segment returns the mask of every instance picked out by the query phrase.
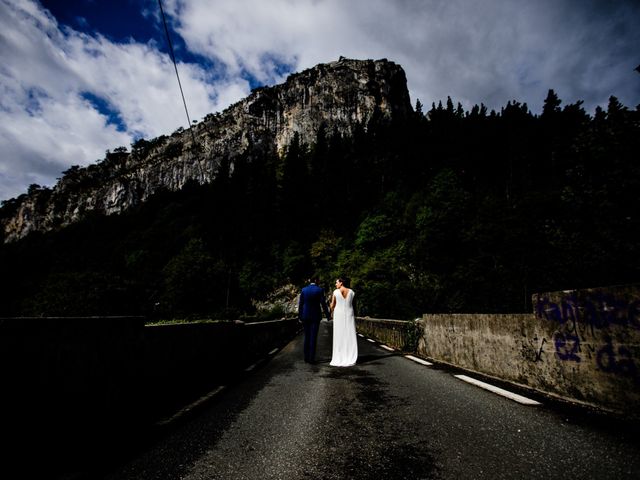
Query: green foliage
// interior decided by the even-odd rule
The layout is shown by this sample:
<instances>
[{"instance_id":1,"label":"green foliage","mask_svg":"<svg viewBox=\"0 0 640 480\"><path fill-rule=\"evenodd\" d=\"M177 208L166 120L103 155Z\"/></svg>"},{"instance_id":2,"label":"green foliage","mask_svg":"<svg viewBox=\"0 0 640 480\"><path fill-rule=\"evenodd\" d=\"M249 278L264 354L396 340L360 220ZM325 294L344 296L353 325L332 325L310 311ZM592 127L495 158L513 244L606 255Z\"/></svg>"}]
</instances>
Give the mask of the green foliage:
<instances>
[{"instance_id":1,"label":"green foliage","mask_svg":"<svg viewBox=\"0 0 640 480\"><path fill-rule=\"evenodd\" d=\"M293 241L285 247L282 260L282 270L284 275L288 281L300 284L304 282L308 278L310 269L309 256L305 250L304 246L298 242Z\"/></svg>"},{"instance_id":2,"label":"green foliage","mask_svg":"<svg viewBox=\"0 0 640 480\"><path fill-rule=\"evenodd\" d=\"M201 238L191 238L183 249L168 262L163 269L164 288L161 300L161 308L180 314L196 313L201 314L211 311L215 306L210 304L213 298L221 300L225 298L227 272L224 263L215 259L209 252Z\"/></svg>"},{"instance_id":3,"label":"green foliage","mask_svg":"<svg viewBox=\"0 0 640 480\"><path fill-rule=\"evenodd\" d=\"M285 309L280 305L275 305L268 310L263 310L259 311L256 317L255 317L257 321L265 321L274 320L278 319L285 318L286 314Z\"/></svg>"},{"instance_id":4,"label":"green foliage","mask_svg":"<svg viewBox=\"0 0 640 480\"><path fill-rule=\"evenodd\" d=\"M78 272L53 273L44 277L34 295L24 298L22 304L22 313L27 316L71 316L94 315L116 315L131 314L130 310L125 310L121 307L130 303L132 291L123 279L100 272L82 271Z\"/></svg>"},{"instance_id":5,"label":"green foliage","mask_svg":"<svg viewBox=\"0 0 640 480\"><path fill-rule=\"evenodd\" d=\"M406 120L390 123L376 117L367 125L354 125L351 137L321 128L313 145L304 145L296 134L281 157L263 141L239 157L221 158L218 175L209 186L187 185L181 192L159 192L146 203L119 216L94 216L54 233L31 235L21 241L0 246L0 315L143 314L165 318L229 318L254 314L252 300L264 299L274 289L289 282L300 284L315 271L329 291L336 276L348 276L357 295L359 314L392 318L413 318L427 312L529 311L532 292L636 282L640 275L640 196L640 162L640 111L626 108L613 96L606 110L598 108L592 118L579 103L565 105L551 90L538 117L526 105L511 101L497 113L477 104L467 113L450 98ZM139 160L168 142L168 137L135 141L130 154L121 146L108 153L103 162L86 169L71 167L63 176L67 191L75 191L122 171L131 156ZM29 191L41 209L52 193L33 184ZM0 215L9 217L19 206L19 201L4 201ZM180 154L177 142L167 154ZM258 312L271 318L283 312Z\"/></svg>"},{"instance_id":6,"label":"green foliage","mask_svg":"<svg viewBox=\"0 0 640 480\"><path fill-rule=\"evenodd\" d=\"M408 352L416 352L418 347L418 343L421 336L420 328L418 322L415 320L408 320L404 326L403 330L404 344L402 350Z\"/></svg>"}]
</instances>

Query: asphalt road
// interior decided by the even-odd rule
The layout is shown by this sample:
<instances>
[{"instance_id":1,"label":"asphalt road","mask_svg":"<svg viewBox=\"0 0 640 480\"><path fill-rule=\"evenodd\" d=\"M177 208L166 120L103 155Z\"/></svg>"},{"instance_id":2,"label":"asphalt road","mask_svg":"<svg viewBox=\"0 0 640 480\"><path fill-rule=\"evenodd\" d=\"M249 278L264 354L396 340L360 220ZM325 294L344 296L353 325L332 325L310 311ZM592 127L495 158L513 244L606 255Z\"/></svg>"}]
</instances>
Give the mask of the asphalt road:
<instances>
[{"instance_id":1,"label":"asphalt road","mask_svg":"<svg viewBox=\"0 0 640 480\"><path fill-rule=\"evenodd\" d=\"M117 479L457 479L623 479L640 478L640 432L619 423L556 408L546 403L541 406L525 406L456 379L450 370L420 365L359 338L359 363L349 368L330 368L331 324L322 322L317 365L302 362L302 336L298 337L234 384L217 393L190 414L172 421L167 429L134 456L105 475L90 471L87 477Z\"/></svg>"}]
</instances>

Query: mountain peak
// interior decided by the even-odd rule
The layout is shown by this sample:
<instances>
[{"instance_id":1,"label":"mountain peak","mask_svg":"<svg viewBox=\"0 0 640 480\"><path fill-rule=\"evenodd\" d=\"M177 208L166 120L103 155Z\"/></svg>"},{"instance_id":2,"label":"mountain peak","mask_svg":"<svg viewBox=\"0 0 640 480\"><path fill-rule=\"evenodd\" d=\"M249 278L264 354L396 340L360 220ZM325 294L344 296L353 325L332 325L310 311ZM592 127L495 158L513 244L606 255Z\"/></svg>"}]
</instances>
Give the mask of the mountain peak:
<instances>
[{"instance_id":1,"label":"mountain peak","mask_svg":"<svg viewBox=\"0 0 640 480\"><path fill-rule=\"evenodd\" d=\"M70 168L52 190L35 190L7 202L0 211L0 226L5 242L19 239L34 231L48 231L62 227L84 218L90 212L106 214L120 213L146 200L160 189L179 190L190 180L204 185L214 180L223 159L233 165L234 159L246 153L273 151L282 152L297 132L302 143L313 144L321 127L349 135L358 124L366 126L375 116L385 119L402 119L412 111L404 70L398 65L388 60L358 60L341 57L336 61L320 65L289 75L283 84L254 89L249 96L219 113L207 115L202 122L192 126L192 133L181 128L171 135L133 143L131 153L117 148L100 163L83 168Z\"/></svg>"}]
</instances>

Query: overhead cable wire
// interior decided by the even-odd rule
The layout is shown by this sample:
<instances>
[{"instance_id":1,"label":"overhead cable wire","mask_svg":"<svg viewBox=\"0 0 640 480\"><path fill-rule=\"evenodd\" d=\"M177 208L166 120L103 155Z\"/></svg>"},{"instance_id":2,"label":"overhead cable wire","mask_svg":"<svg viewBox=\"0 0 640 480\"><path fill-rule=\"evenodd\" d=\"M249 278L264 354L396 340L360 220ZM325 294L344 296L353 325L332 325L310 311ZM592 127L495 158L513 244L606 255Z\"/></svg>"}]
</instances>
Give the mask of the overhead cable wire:
<instances>
[{"instance_id":1,"label":"overhead cable wire","mask_svg":"<svg viewBox=\"0 0 640 480\"><path fill-rule=\"evenodd\" d=\"M173 47L168 28L161 0L158 0L160 10L167 39L171 58L173 62L176 75L184 107L188 122L190 132L191 132L194 147L196 146L196 142L194 132L193 134L192 126L183 90L179 76Z\"/></svg>"}]
</instances>

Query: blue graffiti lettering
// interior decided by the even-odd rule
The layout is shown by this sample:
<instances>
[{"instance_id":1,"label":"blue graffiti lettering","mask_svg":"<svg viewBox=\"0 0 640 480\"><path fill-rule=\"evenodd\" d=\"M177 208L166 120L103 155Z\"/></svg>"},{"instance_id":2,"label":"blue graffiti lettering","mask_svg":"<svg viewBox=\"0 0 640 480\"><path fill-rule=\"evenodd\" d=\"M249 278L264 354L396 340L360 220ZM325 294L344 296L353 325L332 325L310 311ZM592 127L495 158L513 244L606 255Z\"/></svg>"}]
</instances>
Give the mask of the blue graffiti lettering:
<instances>
[{"instance_id":1,"label":"blue graffiti lettering","mask_svg":"<svg viewBox=\"0 0 640 480\"><path fill-rule=\"evenodd\" d=\"M570 322L573 326L571 332L578 334L578 323L591 328L591 333L596 329L604 329L614 324L624 326L629 325L640 330L640 300L630 301L616 297L612 294L600 292L592 292L580 299L574 294L569 294L562 299L559 304L551 301L548 297L537 296L535 313L537 317L563 324Z\"/></svg>"},{"instance_id":2,"label":"blue graffiti lettering","mask_svg":"<svg viewBox=\"0 0 640 480\"><path fill-rule=\"evenodd\" d=\"M630 350L623 346L618 347L617 356L614 350L611 339L607 337L607 342L598 352L596 358L598 367L601 371L609 373L614 373L630 377L637 383L640 383L640 376L632 354Z\"/></svg>"},{"instance_id":3,"label":"blue graffiti lettering","mask_svg":"<svg viewBox=\"0 0 640 480\"><path fill-rule=\"evenodd\" d=\"M580 340L578 336L560 333L559 332L554 335L554 341L557 355L560 360L580 362L581 358L578 354L580 346Z\"/></svg>"},{"instance_id":4,"label":"blue graffiti lettering","mask_svg":"<svg viewBox=\"0 0 640 480\"><path fill-rule=\"evenodd\" d=\"M614 372L616 368L615 354L614 353L612 344L610 339L607 339L607 344L600 349L597 354L596 357L597 364L599 369L605 372Z\"/></svg>"}]
</instances>

